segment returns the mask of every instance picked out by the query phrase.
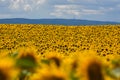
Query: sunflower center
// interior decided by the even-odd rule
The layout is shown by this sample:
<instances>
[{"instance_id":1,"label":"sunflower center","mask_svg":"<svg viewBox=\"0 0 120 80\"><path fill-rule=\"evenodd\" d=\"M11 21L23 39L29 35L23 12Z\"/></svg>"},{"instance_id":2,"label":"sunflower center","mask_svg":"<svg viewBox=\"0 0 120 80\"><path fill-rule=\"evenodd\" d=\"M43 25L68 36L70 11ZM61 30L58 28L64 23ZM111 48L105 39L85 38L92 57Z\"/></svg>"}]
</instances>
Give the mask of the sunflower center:
<instances>
[{"instance_id":1,"label":"sunflower center","mask_svg":"<svg viewBox=\"0 0 120 80\"><path fill-rule=\"evenodd\" d=\"M104 80L102 73L101 65L98 63L93 63L88 66L88 70L87 73L88 71L88 76L89 80Z\"/></svg>"},{"instance_id":2,"label":"sunflower center","mask_svg":"<svg viewBox=\"0 0 120 80\"><path fill-rule=\"evenodd\" d=\"M7 80L7 75L4 75L6 74L2 72L4 71L0 70L0 80Z\"/></svg>"},{"instance_id":3,"label":"sunflower center","mask_svg":"<svg viewBox=\"0 0 120 80\"><path fill-rule=\"evenodd\" d=\"M46 80L66 80L62 77L54 76L55 75L47 77L43 78Z\"/></svg>"}]
</instances>

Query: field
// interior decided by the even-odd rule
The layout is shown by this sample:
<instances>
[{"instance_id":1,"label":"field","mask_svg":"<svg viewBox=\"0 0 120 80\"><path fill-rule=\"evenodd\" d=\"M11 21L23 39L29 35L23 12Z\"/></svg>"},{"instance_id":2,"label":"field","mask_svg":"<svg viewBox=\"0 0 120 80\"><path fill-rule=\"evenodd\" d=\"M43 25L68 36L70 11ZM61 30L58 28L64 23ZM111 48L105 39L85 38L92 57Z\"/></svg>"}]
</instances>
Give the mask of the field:
<instances>
[{"instance_id":1,"label":"field","mask_svg":"<svg viewBox=\"0 0 120 80\"><path fill-rule=\"evenodd\" d=\"M120 80L120 25L111 25L81 26L73 26L53 25L49 25L27 24L0 24L0 80Z\"/></svg>"}]
</instances>

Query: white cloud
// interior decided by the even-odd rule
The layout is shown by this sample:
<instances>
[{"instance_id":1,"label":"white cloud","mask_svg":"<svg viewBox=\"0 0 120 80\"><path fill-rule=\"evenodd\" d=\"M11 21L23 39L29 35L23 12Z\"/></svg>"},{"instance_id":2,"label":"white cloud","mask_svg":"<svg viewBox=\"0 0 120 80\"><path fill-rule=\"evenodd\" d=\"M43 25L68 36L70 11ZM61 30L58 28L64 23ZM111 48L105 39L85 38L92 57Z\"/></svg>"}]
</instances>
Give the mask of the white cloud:
<instances>
[{"instance_id":1,"label":"white cloud","mask_svg":"<svg viewBox=\"0 0 120 80\"><path fill-rule=\"evenodd\" d=\"M45 0L34 0L34 3L35 1L37 5L41 5L45 3L47 1Z\"/></svg>"},{"instance_id":2,"label":"white cloud","mask_svg":"<svg viewBox=\"0 0 120 80\"><path fill-rule=\"evenodd\" d=\"M54 12L52 13L49 14L57 17L60 17L64 14L61 12Z\"/></svg>"},{"instance_id":3,"label":"white cloud","mask_svg":"<svg viewBox=\"0 0 120 80\"><path fill-rule=\"evenodd\" d=\"M30 5L29 4L25 4L27 5L24 5L24 10L27 11L32 11L32 9Z\"/></svg>"},{"instance_id":4,"label":"white cloud","mask_svg":"<svg viewBox=\"0 0 120 80\"><path fill-rule=\"evenodd\" d=\"M101 6L108 7L106 6L111 7L115 7L119 2L120 4L120 0L65 0L69 2L67 3L78 4L92 7L94 6L94 8L97 7Z\"/></svg>"},{"instance_id":5,"label":"white cloud","mask_svg":"<svg viewBox=\"0 0 120 80\"><path fill-rule=\"evenodd\" d=\"M112 7L99 7L99 10L103 12L111 12L116 9Z\"/></svg>"},{"instance_id":6,"label":"white cloud","mask_svg":"<svg viewBox=\"0 0 120 80\"><path fill-rule=\"evenodd\" d=\"M19 8L23 6L24 1L25 0L11 0L10 5L9 7L14 10L18 10L21 9ZM21 5L22 5L22 6L21 6Z\"/></svg>"},{"instance_id":7,"label":"white cloud","mask_svg":"<svg viewBox=\"0 0 120 80\"><path fill-rule=\"evenodd\" d=\"M13 10L19 10L30 11L34 9L39 8L37 7L42 5L47 1L45 0L11 0L10 3L10 4L9 8Z\"/></svg>"},{"instance_id":8,"label":"white cloud","mask_svg":"<svg viewBox=\"0 0 120 80\"><path fill-rule=\"evenodd\" d=\"M101 10L96 10L88 9L84 9L83 8L82 13L87 14L103 14L103 11Z\"/></svg>"},{"instance_id":9,"label":"white cloud","mask_svg":"<svg viewBox=\"0 0 120 80\"><path fill-rule=\"evenodd\" d=\"M71 15L72 14L73 15L80 16L80 12L77 10L69 10L67 11L66 12L66 13Z\"/></svg>"},{"instance_id":10,"label":"white cloud","mask_svg":"<svg viewBox=\"0 0 120 80\"><path fill-rule=\"evenodd\" d=\"M68 2L75 3L97 3L97 0L67 0Z\"/></svg>"},{"instance_id":11,"label":"white cloud","mask_svg":"<svg viewBox=\"0 0 120 80\"><path fill-rule=\"evenodd\" d=\"M68 16L66 15L76 16L81 17L79 16L86 15L99 15L97 14L101 15L104 14L104 10L102 9L91 9L84 7L86 6L76 5L56 5L54 6L55 10L51 13L50 14L50 15L58 17L59 16L66 16L64 15Z\"/></svg>"},{"instance_id":12,"label":"white cloud","mask_svg":"<svg viewBox=\"0 0 120 80\"><path fill-rule=\"evenodd\" d=\"M79 16L80 14L79 10L77 9L79 8L83 8L83 6L77 5L56 5L54 6L55 10L54 12L50 13L50 15L57 16L63 16L65 14L74 15Z\"/></svg>"},{"instance_id":13,"label":"white cloud","mask_svg":"<svg viewBox=\"0 0 120 80\"><path fill-rule=\"evenodd\" d=\"M84 6L76 5L55 5L54 8L61 9L76 9L77 8L82 7Z\"/></svg>"}]
</instances>

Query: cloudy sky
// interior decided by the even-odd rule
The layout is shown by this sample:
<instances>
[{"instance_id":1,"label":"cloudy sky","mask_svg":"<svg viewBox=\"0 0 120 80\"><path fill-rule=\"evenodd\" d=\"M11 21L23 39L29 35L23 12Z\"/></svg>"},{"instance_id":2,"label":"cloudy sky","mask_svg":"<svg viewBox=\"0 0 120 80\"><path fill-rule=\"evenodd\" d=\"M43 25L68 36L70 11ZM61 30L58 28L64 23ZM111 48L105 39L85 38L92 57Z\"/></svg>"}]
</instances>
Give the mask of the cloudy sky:
<instances>
[{"instance_id":1,"label":"cloudy sky","mask_svg":"<svg viewBox=\"0 0 120 80\"><path fill-rule=\"evenodd\" d=\"M120 22L120 0L0 0L0 19L5 18L28 18L33 19L50 18L57 18L74 19L83 19L92 20L109 21L115 21Z\"/></svg>"}]
</instances>

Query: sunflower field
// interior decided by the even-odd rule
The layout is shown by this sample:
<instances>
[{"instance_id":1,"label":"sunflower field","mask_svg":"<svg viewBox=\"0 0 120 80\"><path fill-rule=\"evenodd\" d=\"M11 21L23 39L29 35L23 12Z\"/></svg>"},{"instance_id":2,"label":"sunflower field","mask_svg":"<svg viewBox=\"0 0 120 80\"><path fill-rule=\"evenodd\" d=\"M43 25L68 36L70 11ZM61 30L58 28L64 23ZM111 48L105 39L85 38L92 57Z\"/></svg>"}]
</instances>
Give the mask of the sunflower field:
<instances>
[{"instance_id":1,"label":"sunflower field","mask_svg":"<svg viewBox=\"0 0 120 80\"><path fill-rule=\"evenodd\" d=\"M120 80L120 25L100 25L80 26L75 26L53 25L31 24L0 24L0 80Z\"/></svg>"}]
</instances>

